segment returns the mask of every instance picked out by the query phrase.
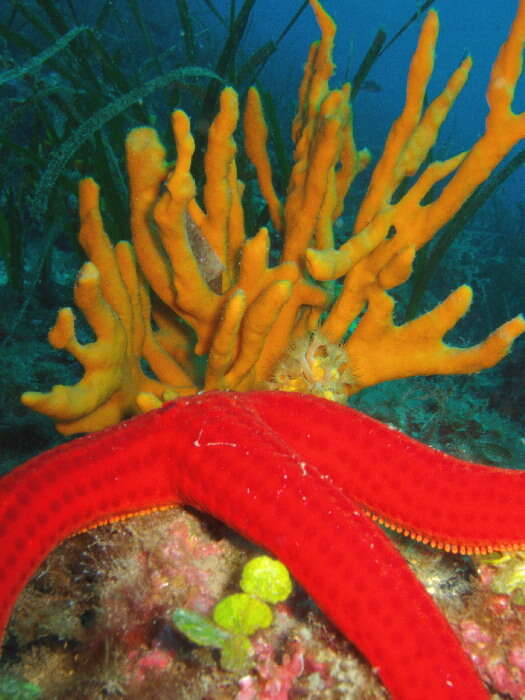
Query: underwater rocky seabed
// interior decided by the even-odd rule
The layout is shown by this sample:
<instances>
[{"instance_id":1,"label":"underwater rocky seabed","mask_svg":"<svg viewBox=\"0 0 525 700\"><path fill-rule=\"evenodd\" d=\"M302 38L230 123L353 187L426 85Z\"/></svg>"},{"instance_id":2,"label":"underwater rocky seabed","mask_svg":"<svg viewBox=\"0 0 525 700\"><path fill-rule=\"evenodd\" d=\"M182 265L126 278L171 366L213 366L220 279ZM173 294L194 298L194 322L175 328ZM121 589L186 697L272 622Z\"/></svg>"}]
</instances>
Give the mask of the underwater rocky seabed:
<instances>
[{"instance_id":1,"label":"underwater rocky seabed","mask_svg":"<svg viewBox=\"0 0 525 700\"><path fill-rule=\"evenodd\" d=\"M368 665L328 622L303 592L296 588L291 600L279 605L273 626L252 638L256 651L254 671L246 678L220 670L216 651L191 644L169 625L169 611L184 606L207 613L219 599L236 590L242 565L258 550L221 524L192 511L174 509L91 531L68 540L50 556L24 594L15 614L5 668L42 688L42 698L178 698L182 700L274 698L387 698ZM513 354L493 370L472 376L403 379L375 387L352 397L351 405L399 428L426 443L473 461L519 468L525 467L525 435L521 411L525 401L524 340L517 340ZM75 253L59 250L54 253L51 282L37 290L13 340L2 345L0 440L3 472L61 441L49 420L28 410L17 401L25 389L46 390L53 383L71 383L80 371L71 359L47 345L46 335L60 305L68 305L79 260ZM523 235L492 234L473 225L450 250L427 298L427 309L464 280L477 285L473 310L460 327L471 343L517 311L505 309L523 288L520 270L525 269L525 243ZM461 626L474 619L481 628L487 605L470 559L446 555L396 537L398 543L432 592ZM0 283L0 343L6 336L20 307L21 296ZM525 634L525 614L511 622ZM503 656L513 643L501 632ZM30 267L37 253L32 251L27 257Z\"/></svg>"}]
</instances>

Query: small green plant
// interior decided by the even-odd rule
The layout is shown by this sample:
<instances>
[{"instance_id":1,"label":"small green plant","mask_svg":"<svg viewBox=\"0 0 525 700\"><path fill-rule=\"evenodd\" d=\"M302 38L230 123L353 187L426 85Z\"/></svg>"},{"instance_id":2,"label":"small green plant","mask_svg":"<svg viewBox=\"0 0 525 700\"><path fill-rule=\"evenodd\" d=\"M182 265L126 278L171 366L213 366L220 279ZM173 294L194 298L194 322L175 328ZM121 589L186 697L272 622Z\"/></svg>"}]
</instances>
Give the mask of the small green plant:
<instances>
[{"instance_id":1,"label":"small green plant","mask_svg":"<svg viewBox=\"0 0 525 700\"><path fill-rule=\"evenodd\" d=\"M252 646L249 637L259 630L270 627L273 620L273 613L269 603L275 604L288 598L292 589L292 584L288 570L282 563L267 556L260 556L251 560L244 566L241 577L240 587L243 592L230 595L221 600L213 609L212 619L181 607L172 613L173 621L178 630L195 644L221 649L221 667L229 671L242 673L247 671L251 665Z\"/></svg>"},{"instance_id":2,"label":"small green plant","mask_svg":"<svg viewBox=\"0 0 525 700\"><path fill-rule=\"evenodd\" d=\"M41 690L35 685L10 674L2 674L0 677L0 698L3 700L37 700L42 697Z\"/></svg>"}]
</instances>

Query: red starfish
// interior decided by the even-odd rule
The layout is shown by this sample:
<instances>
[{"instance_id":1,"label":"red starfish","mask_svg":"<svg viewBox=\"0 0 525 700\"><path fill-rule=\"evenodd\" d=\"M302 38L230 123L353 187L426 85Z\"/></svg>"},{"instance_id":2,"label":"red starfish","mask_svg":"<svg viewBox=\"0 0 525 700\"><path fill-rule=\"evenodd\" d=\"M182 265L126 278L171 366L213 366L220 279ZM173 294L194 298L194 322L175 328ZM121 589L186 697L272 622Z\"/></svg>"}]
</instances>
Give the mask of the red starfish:
<instances>
[{"instance_id":1,"label":"red starfish","mask_svg":"<svg viewBox=\"0 0 525 700\"><path fill-rule=\"evenodd\" d=\"M230 393L213 392L177 401L100 433L83 437L38 456L0 480L0 631L5 628L12 606L26 582L52 548L74 532L121 516L173 504L188 504L211 513L279 557L343 633L368 657L394 698L408 700L459 698L469 700L489 697L449 625L388 538L368 515L372 515L416 538L455 551L525 548L525 473L474 465L441 453L351 409L318 398L278 392Z\"/></svg>"}]
</instances>

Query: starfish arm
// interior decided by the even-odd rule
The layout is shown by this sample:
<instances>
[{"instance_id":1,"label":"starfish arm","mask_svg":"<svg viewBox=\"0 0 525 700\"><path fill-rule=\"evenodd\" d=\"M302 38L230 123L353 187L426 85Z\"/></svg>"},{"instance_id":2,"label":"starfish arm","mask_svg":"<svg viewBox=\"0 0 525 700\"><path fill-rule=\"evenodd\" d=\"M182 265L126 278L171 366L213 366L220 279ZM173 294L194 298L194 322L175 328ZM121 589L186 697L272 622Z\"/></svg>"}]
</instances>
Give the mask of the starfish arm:
<instances>
[{"instance_id":1,"label":"starfish arm","mask_svg":"<svg viewBox=\"0 0 525 700\"><path fill-rule=\"evenodd\" d=\"M49 552L69 536L98 525L117 520L124 516L157 509L180 502L175 483L165 465L165 448L169 443L169 438L159 433L158 418L154 412L143 415L139 421L125 421L117 426L63 444L28 461L0 479L0 643L12 606L24 586Z\"/></svg>"},{"instance_id":2,"label":"starfish arm","mask_svg":"<svg viewBox=\"0 0 525 700\"><path fill-rule=\"evenodd\" d=\"M183 432L198 448L191 457L191 470L184 470L180 483L183 501L201 510L210 512L246 537L270 550L285 564L333 622L367 657L394 698L409 700L457 698L473 700L487 697L484 687L447 622L394 546L353 499L300 452L289 448L287 436L271 429L249 405L245 393L227 393L218 402L216 394L208 394L185 401L196 411L184 411L180 424ZM254 394L263 402L273 397L273 391ZM210 482L215 486L210 496Z\"/></svg>"},{"instance_id":3,"label":"starfish arm","mask_svg":"<svg viewBox=\"0 0 525 700\"><path fill-rule=\"evenodd\" d=\"M263 393L251 396L217 392L183 399L105 431L69 443L31 460L0 481L0 629L4 629L11 609L24 584L49 551L64 538L82 529L132 513L182 503L208 511L279 557L340 629L367 656L394 697L413 700L423 697L475 699L486 697L483 686L449 626L389 540L365 514L350 492L304 451L289 446L290 433L266 420L265 410L275 408L275 393ZM306 422L322 423L329 417L321 410L328 403L318 399L311 407L304 396ZM359 415L343 409L345 431L353 435ZM372 420L369 437L382 445L386 439ZM353 448L346 458L349 470L355 456ZM325 445L326 452L335 452L336 444ZM290 407L284 398L279 410Z\"/></svg>"},{"instance_id":4,"label":"starfish arm","mask_svg":"<svg viewBox=\"0 0 525 700\"><path fill-rule=\"evenodd\" d=\"M397 429L347 407L311 396L280 392L266 394L254 392L243 395L241 400L274 430L286 438L289 447L299 451L373 516L404 534L446 550L464 553L525 549L525 471L496 468L461 460L412 439ZM297 430L299 415L305 430Z\"/></svg>"}]
</instances>

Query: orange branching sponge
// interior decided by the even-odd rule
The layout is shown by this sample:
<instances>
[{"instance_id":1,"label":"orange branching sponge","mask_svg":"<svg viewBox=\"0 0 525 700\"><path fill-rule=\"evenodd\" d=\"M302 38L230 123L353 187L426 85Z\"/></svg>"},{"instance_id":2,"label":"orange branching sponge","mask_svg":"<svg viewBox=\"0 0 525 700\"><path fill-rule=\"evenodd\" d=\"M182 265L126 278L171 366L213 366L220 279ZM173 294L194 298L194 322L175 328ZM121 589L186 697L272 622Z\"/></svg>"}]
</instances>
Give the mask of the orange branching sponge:
<instances>
[{"instance_id":1,"label":"orange branching sponge","mask_svg":"<svg viewBox=\"0 0 525 700\"><path fill-rule=\"evenodd\" d=\"M497 329L482 343L470 348L455 348L443 343L442 338L469 309L472 293L466 284L454 291L442 304L420 318L400 326L393 324L393 300L387 291L403 282L410 276L415 252L432 238L441 227L454 216L472 193L490 174L517 142L525 137L525 114L516 115L512 110L513 95L522 67L522 53L525 40L525 2L521 0L510 34L493 67L487 94L489 109L485 132L470 150L442 162L434 162L424 168L411 188L396 202L393 197L404 178L418 173L437 138L440 127L468 77L472 59L466 58L452 75L442 93L424 109L424 99L432 72L439 25L437 13L431 10L425 20L409 72L405 107L390 131L383 154L374 171L368 191L356 218L353 236L336 251L311 248L306 252L307 269L316 280L330 280L344 276L344 288L321 327L322 334L333 342L341 342L349 327L365 309L357 328L344 344L353 381L350 393L385 380L421 374L470 373L496 364L507 352L514 339L525 330L525 321L520 315ZM438 197L428 204L421 203L434 184L453 174ZM370 251L363 256L362 245Z\"/></svg>"},{"instance_id":2,"label":"orange branching sponge","mask_svg":"<svg viewBox=\"0 0 525 700\"><path fill-rule=\"evenodd\" d=\"M182 395L195 393L197 387L173 356L167 353L153 334L150 317L150 300L142 274L137 270L133 248L128 242L120 242L113 248L103 228L99 207L99 188L91 178L81 181L79 196L81 226L79 240L90 260L80 270L74 290L75 304L82 312L96 335L96 341L82 345L76 338L74 313L70 308L61 309L54 327L49 332L49 342L56 348L68 350L86 369L83 378L74 386L55 385L49 393L27 392L21 397L24 404L57 419L57 428L63 435L96 430L115 423L137 412L137 395L145 391L163 401ZM141 356L146 359L159 380L152 379L145 374L140 363Z\"/></svg>"},{"instance_id":3,"label":"orange branching sponge","mask_svg":"<svg viewBox=\"0 0 525 700\"><path fill-rule=\"evenodd\" d=\"M269 231L264 227L250 236L245 232L242 182L237 178L235 133L239 116L237 93L230 87L222 91L218 113L210 128L204 163L205 181L199 193L190 169L194 147L188 116L178 109L171 118L178 158L170 167L157 134L152 128L135 128L127 138L127 161L130 184L132 245L120 242L113 249L102 227L96 184L86 179L80 189L81 230L80 241L90 261L80 270L74 300L89 322L98 340L82 346L74 334L72 310L61 310L49 342L72 353L84 365L84 378L73 387L54 387L48 395L28 391L21 400L55 419L61 432L93 431L135 412L151 409L172 397L212 389L248 390L265 384L290 390L309 389L339 400L377 382L418 374L475 372L498 362L525 328L521 315L503 325L476 347L456 348L443 343L443 337L471 305L471 289L463 285L432 311L400 327L393 324L393 299L387 292L410 276L415 251L427 243L525 134L525 116L512 113L512 97L521 69L521 53L525 37L525 0L521 0L516 20L495 64L488 88L489 114L485 133L468 152L423 167L441 126L467 78L471 63L468 57L453 74L442 93L425 108L424 98L433 67L439 20L433 10L428 14L409 70L406 104L390 133L357 216L353 235L336 251L332 226L343 211L346 192L370 158L367 149L357 150L353 135L350 84L332 91L328 83L334 69L332 54L336 25L318 0L310 0L323 36L310 49L300 89L297 113L293 123L294 162L284 202L275 191L267 145L268 132L259 95L254 87L248 93L243 123L246 152L254 166L273 226L283 239L281 263L269 266ZM451 178L434 201L422 204L432 186L447 176ZM396 191L407 176L419 175L410 189L396 200ZM344 276L344 289L336 300L332 299L333 280ZM291 345L291 361L279 363Z\"/></svg>"},{"instance_id":4,"label":"orange branching sponge","mask_svg":"<svg viewBox=\"0 0 525 700\"><path fill-rule=\"evenodd\" d=\"M233 89L227 88L222 92L219 112L210 129L204 165L206 177L202 195L203 207L195 200L196 190L190 167L194 146L188 116L179 110L173 114L173 130L177 148L177 163L171 171L166 168L164 151L154 130L142 128L131 132L127 141L128 168L131 188L132 233L138 261L157 297L192 329L196 336L195 354L208 356L202 387L206 389L248 389L262 381L285 350L296 325L301 307L323 310L328 300L328 294L301 275L296 262L286 262L272 268L268 266L269 238L267 228L262 228L252 238L246 239L241 201L242 186L237 177L233 134L238 118L237 95ZM206 278L210 251L218 264L219 276L212 281ZM190 233L201 240L208 253L200 260Z\"/></svg>"}]
</instances>

